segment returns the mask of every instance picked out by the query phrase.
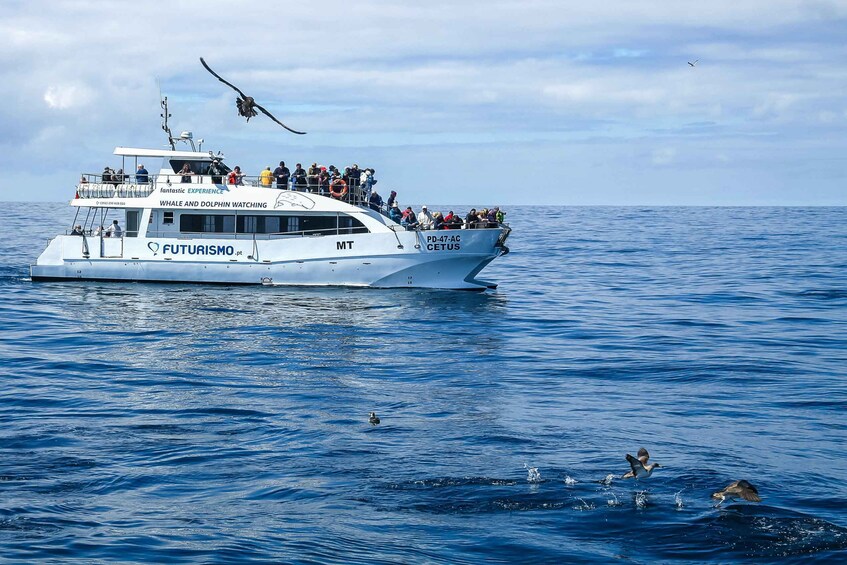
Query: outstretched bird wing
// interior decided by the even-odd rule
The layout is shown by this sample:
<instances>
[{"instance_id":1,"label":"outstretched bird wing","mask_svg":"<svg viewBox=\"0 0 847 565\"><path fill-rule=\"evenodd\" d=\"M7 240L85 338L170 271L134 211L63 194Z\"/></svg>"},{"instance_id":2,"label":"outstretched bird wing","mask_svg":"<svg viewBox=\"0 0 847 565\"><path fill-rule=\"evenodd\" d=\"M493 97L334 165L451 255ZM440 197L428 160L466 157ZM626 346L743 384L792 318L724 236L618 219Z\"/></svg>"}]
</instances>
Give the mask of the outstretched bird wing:
<instances>
[{"instance_id":1,"label":"outstretched bird wing","mask_svg":"<svg viewBox=\"0 0 847 565\"><path fill-rule=\"evenodd\" d=\"M219 81L225 84L236 91L243 99L248 97L238 88L221 77L210 68L201 56L200 61L201 63L207 71L217 78Z\"/></svg>"},{"instance_id":2,"label":"outstretched bird wing","mask_svg":"<svg viewBox=\"0 0 847 565\"><path fill-rule=\"evenodd\" d=\"M761 500L758 494L758 489L746 480L739 480L735 485L738 494L745 500L753 502L760 502Z\"/></svg>"},{"instance_id":3,"label":"outstretched bird wing","mask_svg":"<svg viewBox=\"0 0 847 565\"><path fill-rule=\"evenodd\" d=\"M632 470L633 476L637 477L640 472L645 472L644 466L640 459L638 459L629 454L626 454L626 458L630 465ZM638 453L640 454L641 449Z\"/></svg>"},{"instance_id":4,"label":"outstretched bird wing","mask_svg":"<svg viewBox=\"0 0 847 565\"><path fill-rule=\"evenodd\" d=\"M290 128L281 122L276 118L268 111L260 105L258 103L254 103L254 107L258 109L274 121L290 132L301 135L304 135L306 132L297 131Z\"/></svg>"},{"instance_id":5,"label":"outstretched bird wing","mask_svg":"<svg viewBox=\"0 0 847 565\"><path fill-rule=\"evenodd\" d=\"M637 455L638 459L642 465L646 465L650 457L648 452L644 447L640 448Z\"/></svg>"}]
</instances>

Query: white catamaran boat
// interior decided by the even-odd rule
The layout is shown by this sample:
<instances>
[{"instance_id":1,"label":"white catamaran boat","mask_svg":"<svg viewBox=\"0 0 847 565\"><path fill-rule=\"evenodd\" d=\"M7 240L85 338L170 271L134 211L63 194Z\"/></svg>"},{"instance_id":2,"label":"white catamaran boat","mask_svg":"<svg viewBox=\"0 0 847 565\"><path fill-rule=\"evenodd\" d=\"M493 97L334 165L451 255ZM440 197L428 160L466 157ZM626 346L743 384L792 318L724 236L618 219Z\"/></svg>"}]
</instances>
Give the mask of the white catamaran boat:
<instances>
[{"instance_id":1,"label":"white catamaran boat","mask_svg":"<svg viewBox=\"0 0 847 565\"><path fill-rule=\"evenodd\" d=\"M75 228L53 238L31 269L32 280L144 281L276 285L332 285L385 288L402 287L482 290L497 286L475 278L488 263L509 250L503 245L511 230L503 224L489 224L479 229L408 230L370 207L358 184L340 198L315 192L273 188L257 178L245 177L230 185L221 153L173 150L169 151L119 147L113 152L131 166L161 158L162 164L159 174L102 176L84 173L70 205L78 208ZM121 227L121 234L99 229L116 219ZM223 174L212 176L209 171L214 159L219 160ZM183 176L180 172L186 163L192 174Z\"/></svg>"}]
</instances>

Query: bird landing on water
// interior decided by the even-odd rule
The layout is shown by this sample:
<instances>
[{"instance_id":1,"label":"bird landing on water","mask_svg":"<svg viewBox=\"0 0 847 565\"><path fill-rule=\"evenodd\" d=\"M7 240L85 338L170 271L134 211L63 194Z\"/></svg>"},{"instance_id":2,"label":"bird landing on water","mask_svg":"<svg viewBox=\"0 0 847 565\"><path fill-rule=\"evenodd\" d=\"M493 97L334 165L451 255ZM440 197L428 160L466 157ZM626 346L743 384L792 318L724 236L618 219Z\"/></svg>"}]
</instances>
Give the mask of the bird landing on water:
<instances>
[{"instance_id":1,"label":"bird landing on water","mask_svg":"<svg viewBox=\"0 0 847 565\"><path fill-rule=\"evenodd\" d=\"M718 499L718 506L726 500L740 498L747 501L754 502L761 502L757 488L745 480L739 480L732 483L722 490L712 494L712 498Z\"/></svg>"},{"instance_id":2,"label":"bird landing on water","mask_svg":"<svg viewBox=\"0 0 847 565\"><path fill-rule=\"evenodd\" d=\"M631 467L631 471L623 475L622 479L634 478L638 479L650 477L654 469L662 467L657 463L648 463L649 457L650 457L648 451L643 447L639 449L637 458L629 454L626 454L626 458Z\"/></svg>"}]
</instances>

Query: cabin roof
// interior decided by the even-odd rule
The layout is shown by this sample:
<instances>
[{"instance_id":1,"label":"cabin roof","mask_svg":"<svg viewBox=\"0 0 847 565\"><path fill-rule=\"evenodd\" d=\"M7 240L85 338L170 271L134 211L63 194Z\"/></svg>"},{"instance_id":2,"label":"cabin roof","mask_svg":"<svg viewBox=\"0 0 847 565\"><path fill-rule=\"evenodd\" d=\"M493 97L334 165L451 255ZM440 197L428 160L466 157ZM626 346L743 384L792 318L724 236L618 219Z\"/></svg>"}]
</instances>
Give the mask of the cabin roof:
<instances>
[{"instance_id":1,"label":"cabin roof","mask_svg":"<svg viewBox=\"0 0 847 565\"><path fill-rule=\"evenodd\" d=\"M162 149L149 149L126 147L115 147L114 155L125 156L153 157L192 159L208 159L215 158L223 160L224 156L220 154L213 154L209 152L177 151Z\"/></svg>"}]
</instances>

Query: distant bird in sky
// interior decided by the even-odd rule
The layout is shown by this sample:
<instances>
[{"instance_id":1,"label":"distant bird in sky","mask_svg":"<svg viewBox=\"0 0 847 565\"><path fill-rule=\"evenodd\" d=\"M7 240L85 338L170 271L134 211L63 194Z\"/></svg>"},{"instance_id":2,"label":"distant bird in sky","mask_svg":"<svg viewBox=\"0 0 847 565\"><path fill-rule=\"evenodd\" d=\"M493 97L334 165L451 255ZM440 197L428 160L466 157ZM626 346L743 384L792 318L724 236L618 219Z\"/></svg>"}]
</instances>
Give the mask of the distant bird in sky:
<instances>
[{"instance_id":1,"label":"distant bird in sky","mask_svg":"<svg viewBox=\"0 0 847 565\"><path fill-rule=\"evenodd\" d=\"M370 412L369 417L369 423L375 426L375 425L380 424L380 418L374 413L376 412Z\"/></svg>"},{"instance_id":2,"label":"distant bird in sky","mask_svg":"<svg viewBox=\"0 0 847 565\"><path fill-rule=\"evenodd\" d=\"M250 118L257 116L256 108L269 117L275 122L290 132L300 135L307 133L305 132L297 131L290 128L281 122L269 112L255 101L255 99L246 95L239 89L235 86L222 78L209 67L201 56L200 60L205 69L220 81L238 92L239 96L236 101L239 115L246 117L248 122Z\"/></svg>"},{"instance_id":3,"label":"distant bird in sky","mask_svg":"<svg viewBox=\"0 0 847 565\"><path fill-rule=\"evenodd\" d=\"M695 67L699 59L698 59L692 62L690 61L688 61L688 63L691 67Z\"/></svg>"},{"instance_id":4,"label":"distant bird in sky","mask_svg":"<svg viewBox=\"0 0 847 565\"><path fill-rule=\"evenodd\" d=\"M719 499L718 506L726 499L742 498L747 501L760 503L761 499L755 486L745 480L739 480L732 483L722 490L712 494L712 498Z\"/></svg>"},{"instance_id":5,"label":"distant bird in sky","mask_svg":"<svg viewBox=\"0 0 847 565\"><path fill-rule=\"evenodd\" d=\"M626 454L626 458L631 467L631 471L623 475L621 479L635 478L637 479L650 477L654 469L662 467L657 463L648 463L649 457L650 457L648 451L643 447L639 449L637 458L629 454Z\"/></svg>"}]
</instances>

